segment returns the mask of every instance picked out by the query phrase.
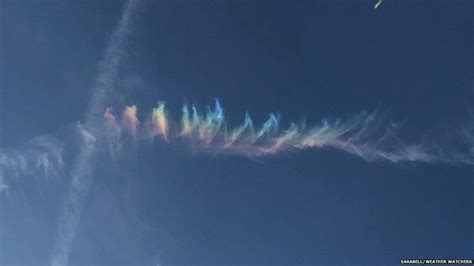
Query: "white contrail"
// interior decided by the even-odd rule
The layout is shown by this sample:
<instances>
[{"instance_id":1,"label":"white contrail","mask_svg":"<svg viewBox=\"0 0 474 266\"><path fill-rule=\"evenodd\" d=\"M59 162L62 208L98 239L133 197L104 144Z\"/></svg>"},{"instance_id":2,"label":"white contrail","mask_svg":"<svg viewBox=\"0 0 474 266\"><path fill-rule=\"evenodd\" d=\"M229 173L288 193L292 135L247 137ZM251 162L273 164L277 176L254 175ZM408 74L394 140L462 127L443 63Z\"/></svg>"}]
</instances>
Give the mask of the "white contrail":
<instances>
[{"instance_id":1,"label":"white contrail","mask_svg":"<svg viewBox=\"0 0 474 266\"><path fill-rule=\"evenodd\" d=\"M85 115L85 119L84 124L78 126L82 141L78 155L71 172L71 183L68 189L65 200L59 215L58 224L58 229L51 257L51 265L67 265L72 243L76 230L81 218L84 198L86 197L90 186L93 180L92 175L94 167L94 158L96 151L96 147L103 137L102 124L97 122L102 118L103 110L111 97L109 97L114 88L118 73L118 67L123 59L124 51L127 40L131 30L131 20L139 0L129 0L123 10L122 16L109 42L104 55L100 63L95 85L93 88L89 107Z\"/></svg>"}]
</instances>

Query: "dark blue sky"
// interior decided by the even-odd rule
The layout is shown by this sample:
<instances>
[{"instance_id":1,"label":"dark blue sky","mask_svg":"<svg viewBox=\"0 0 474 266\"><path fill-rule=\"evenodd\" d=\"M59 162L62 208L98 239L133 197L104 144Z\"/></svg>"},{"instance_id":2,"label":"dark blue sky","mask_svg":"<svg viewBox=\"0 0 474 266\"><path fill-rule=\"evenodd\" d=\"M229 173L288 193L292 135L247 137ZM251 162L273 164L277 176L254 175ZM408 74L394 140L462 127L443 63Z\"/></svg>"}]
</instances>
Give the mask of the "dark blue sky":
<instances>
[{"instance_id":1,"label":"dark blue sky","mask_svg":"<svg viewBox=\"0 0 474 266\"><path fill-rule=\"evenodd\" d=\"M70 265L157 265L296 265L354 265L398 265L401 258L474 258L473 167L460 164L367 162L355 156L331 149L313 150L278 155L254 161L243 157L202 154L177 146L127 144L117 161L102 159L94 174L94 183L84 202L84 210L69 259ZM400 134L404 139L415 140L425 135L443 135L454 129L472 123L473 89L473 1L404 1L386 0L377 11L373 10L374 1L179 1L144 1L137 12L116 88L119 100L117 106L135 104L144 112L154 107L158 100L166 100L171 113L177 114L185 100L201 106L211 104L216 96L222 101L230 124L239 124L247 110L261 123L269 112L280 112L283 124L305 117L311 123L326 117L343 117L362 111L386 111L392 120L404 122ZM3 1L0 5L1 148L17 148L35 136L49 134L68 135L68 125L84 118L100 59L121 13L122 1L24 1ZM0 197L0 265L49 263L60 205L70 178L66 169L64 176L48 182L30 175L19 181L22 192ZM73 150L65 158L66 168L72 166Z\"/></svg>"}]
</instances>

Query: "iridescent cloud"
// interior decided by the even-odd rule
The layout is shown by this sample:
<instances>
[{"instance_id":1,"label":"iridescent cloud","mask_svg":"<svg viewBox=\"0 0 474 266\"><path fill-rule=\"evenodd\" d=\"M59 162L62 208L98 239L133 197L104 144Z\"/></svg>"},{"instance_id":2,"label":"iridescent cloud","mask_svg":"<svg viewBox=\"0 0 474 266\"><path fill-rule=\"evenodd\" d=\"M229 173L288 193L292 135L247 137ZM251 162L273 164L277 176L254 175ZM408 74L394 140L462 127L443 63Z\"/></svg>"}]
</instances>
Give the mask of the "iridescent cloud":
<instances>
[{"instance_id":1,"label":"iridescent cloud","mask_svg":"<svg viewBox=\"0 0 474 266\"><path fill-rule=\"evenodd\" d=\"M436 161L474 163L473 154L456 151L452 152L440 148L439 144L427 142L410 144L403 142L396 134L397 126L386 122L382 114L375 112L371 113L363 112L345 119L324 119L312 126L307 126L305 122L296 123L292 122L285 129L281 129L280 116L276 114L269 114L268 119L260 126L255 126L250 115L246 113L242 123L233 128L227 126L223 109L220 102L216 99L214 108L207 107L206 112L199 112L195 106L183 105L180 123L174 123L165 107L165 102L160 102L147 120L152 129L139 129L151 132L152 138L159 137L168 142L187 142L194 147L207 152L218 153L239 154L251 157L271 155L283 152L307 149L315 149L327 147L345 151L361 157L367 161L384 160L395 162L402 161L420 161L429 162ZM140 123L137 117L137 109L135 105L126 107L122 113L122 126L135 137ZM104 114L104 118L108 121L112 120L113 115L108 107ZM150 134L141 134L141 136L150 136Z\"/></svg>"},{"instance_id":2,"label":"iridescent cloud","mask_svg":"<svg viewBox=\"0 0 474 266\"><path fill-rule=\"evenodd\" d=\"M131 135L135 138L137 137L137 130L138 126L140 123L137 117L137 107L134 105L130 106L126 106L122 113L122 123Z\"/></svg>"}]
</instances>

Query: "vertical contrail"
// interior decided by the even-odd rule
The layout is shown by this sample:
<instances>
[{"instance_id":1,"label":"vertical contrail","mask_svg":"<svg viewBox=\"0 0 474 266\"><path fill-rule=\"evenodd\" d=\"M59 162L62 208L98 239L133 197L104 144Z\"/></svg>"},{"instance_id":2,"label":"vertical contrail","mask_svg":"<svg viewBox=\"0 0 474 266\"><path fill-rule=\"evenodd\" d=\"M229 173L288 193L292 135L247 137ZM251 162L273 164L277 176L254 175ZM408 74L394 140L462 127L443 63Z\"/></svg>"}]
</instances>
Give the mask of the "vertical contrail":
<instances>
[{"instance_id":1,"label":"vertical contrail","mask_svg":"<svg viewBox=\"0 0 474 266\"><path fill-rule=\"evenodd\" d=\"M128 37L131 31L131 20L139 0L129 0L124 7L122 15L114 32L110 39L103 57L99 64L98 72L90 100L89 106L86 112L83 125L78 125L81 141L80 150L77 158L72 168L71 177L71 183L68 189L65 200L59 215L58 224L58 229L51 257L51 265L67 265L72 243L76 230L81 218L84 198L86 197L90 186L93 180L92 175L94 167L94 157L96 153L96 146L102 141L103 135L102 124L100 121L104 107L110 100L110 95L113 90L118 73L118 67L123 59L124 51Z\"/></svg>"}]
</instances>

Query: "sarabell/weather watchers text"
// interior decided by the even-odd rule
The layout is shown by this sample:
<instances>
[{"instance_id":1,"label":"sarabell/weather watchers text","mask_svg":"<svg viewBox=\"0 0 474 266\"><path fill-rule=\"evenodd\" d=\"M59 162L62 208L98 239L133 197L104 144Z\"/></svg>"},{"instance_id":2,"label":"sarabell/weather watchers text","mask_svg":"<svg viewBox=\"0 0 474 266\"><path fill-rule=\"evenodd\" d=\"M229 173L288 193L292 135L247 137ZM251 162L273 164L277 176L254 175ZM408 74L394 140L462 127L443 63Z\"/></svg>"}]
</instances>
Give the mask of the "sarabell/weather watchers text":
<instances>
[{"instance_id":1,"label":"sarabell/weather watchers text","mask_svg":"<svg viewBox=\"0 0 474 266\"><path fill-rule=\"evenodd\" d=\"M473 264L473 260L471 259L402 259L400 264Z\"/></svg>"}]
</instances>

